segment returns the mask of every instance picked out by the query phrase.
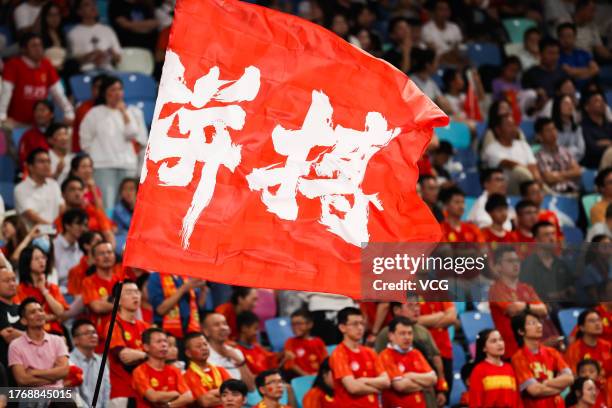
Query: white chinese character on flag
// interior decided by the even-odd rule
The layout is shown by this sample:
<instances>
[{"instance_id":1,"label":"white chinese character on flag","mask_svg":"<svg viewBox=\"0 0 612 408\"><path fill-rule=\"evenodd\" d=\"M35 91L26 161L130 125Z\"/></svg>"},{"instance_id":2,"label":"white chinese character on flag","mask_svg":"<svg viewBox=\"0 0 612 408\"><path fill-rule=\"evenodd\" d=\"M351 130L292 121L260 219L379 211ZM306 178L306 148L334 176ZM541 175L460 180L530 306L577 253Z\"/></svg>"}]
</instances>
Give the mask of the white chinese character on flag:
<instances>
[{"instance_id":1,"label":"white chinese character on flag","mask_svg":"<svg viewBox=\"0 0 612 408\"><path fill-rule=\"evenodd\" d=\"M369 241L368 224L368 210L370 202L382 212L383 208L376 194L365 194L361 187L369 160L376 153L400 133L400 128L389 129L386 119L379 112L369 112L365 119L365 130L361 131L332 125L333 109L327 95L319 91L312 91L312 102L301 129L289 130L279 125L273 130L272 139L275 151L287 157L286 161L255 169L246 177L251 190L261 191L261 198L269 211L286 220L296 220L298 215L298 207L296 196L298 192L311 199L319 198L322 210L320 221L331 232L339 236L347 242L357 246ZM314 148L323 148L321 152L313 155Z\"/></svg>"},{"instance_id":2,"label":"white chinese character on flag","mask_svg":"<svg viewBox=\"0 0 612 408\"><path fill-rule=\"evenodd\" d=\"M233 143L228 129L240 130L244 127L246 115L244 109L237 103L254 100L259 91L260 83L260 70L252 66L246 68L243 75L236 81L220 80L219 67L214 67L205 75L199 78L195 83L193 93L185 84L184 75L185 69L176 53L167 51L154 118L159 118L153 124L150 135L150 139L140 182L144 182L147 176L146 159L156 162L178 157L178 162L170 167L165 161L159 168L158 175L161 185L185 187L191 182L194 176L196 162L203 162L200 179L188 210L183 220L181 235L183 248L187 248L196 223L202 212L209 204L214 192L218 168L223 165L233 172L241 160L241 146ZM178 110L167 117L159 119L160 112L167 103L183 104ZM177 124L180 133L187 137L170 137L168 133L173 124ZM214 131L208 143L206 139L205 130L212 126ZM205 107L211 101L216 102L214 107Z\"/></svg>"}]
</instances>

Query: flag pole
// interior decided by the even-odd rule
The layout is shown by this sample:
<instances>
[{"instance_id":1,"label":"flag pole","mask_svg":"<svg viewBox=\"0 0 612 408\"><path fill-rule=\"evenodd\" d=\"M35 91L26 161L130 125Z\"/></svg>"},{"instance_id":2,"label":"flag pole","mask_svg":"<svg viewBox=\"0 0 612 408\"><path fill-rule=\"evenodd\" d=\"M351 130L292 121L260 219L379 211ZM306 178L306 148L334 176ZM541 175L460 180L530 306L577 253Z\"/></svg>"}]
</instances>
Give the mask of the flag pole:
<instances>
[{"instance_id":1,"label":"flag pole","mask_svg":"<svg viewBox=\"0 0 612 408\"><path fill-rule=\"evenodd\" d=\"M105 341L105 344L100 367L98 375L95 389L92 401L92 408L96 408L96 406L102 382L105 367L109 349L112 335L116 319L123 283L122 279L114 288L114 301L109 328Z\"/></svg>"}]
</instances>

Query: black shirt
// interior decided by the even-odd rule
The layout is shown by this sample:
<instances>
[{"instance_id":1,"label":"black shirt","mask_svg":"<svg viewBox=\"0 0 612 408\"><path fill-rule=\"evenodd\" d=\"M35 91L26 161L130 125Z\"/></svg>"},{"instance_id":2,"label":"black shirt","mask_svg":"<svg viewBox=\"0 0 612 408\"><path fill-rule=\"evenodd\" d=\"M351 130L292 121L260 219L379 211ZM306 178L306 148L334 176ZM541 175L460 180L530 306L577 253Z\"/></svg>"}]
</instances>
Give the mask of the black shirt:
<instances>
[{"instance_id":1,"label":"black shirt","mask_svg":"<svg viewBox=\"0 0 612 408\"><path fill-rule=\"evenodd\" d=\"M10 326L19 330L25 331L25 327L20 322L18 311L18 304L7 304L1 301L0 302L0 331ZM14 384L13 376L11 375L11 371L8 366L8 350L9 344L0 336L0 361L5 367L10 382L13 386Z\"/></svg>"},{"instance_id":2,"label":"black shirt","mask_svg":"<svg viewBox=\"0 0 612 408\"><path fill-rule=\"evenodd\" d=\"M542 88L544 89L549 97L554 97L555 91L555 86L559 81L567 76L563 70L558 67L552 71L548 71L539 66L534 66L527 71L524 75L522 81L523 88L533 89Z\"/></svg>"},{"instance_id":3,"label":"black shirt","mask_svg":"<svg viewBox=\"0 0 612 408\"><path fill-rule=\"evenodd\" d=\"M594 169L598 168L602 157L608 146L597 146L597 142L601 140L610 140L612 137L612 123L605 120L602 126L599 125L592 121L588 114L585 114L581 124L586 149L584 158L582 159L581 164L588 168Z\"/></svg>"},{"instance_id":4,"label":"black shirt","mask_svg":"<svg viewBox=\"0 0 612 408\"><path fill-rule=\"evenodd\" d=\"M156 45L157 31L154 30L148 33L138 33L121 28L117 23L116 18L123 17L130 21L142 21L151 19L155 19L154 9L140 0L129 1L127 0L110 0L109 9L108 13L110 22L118 37L122 47L135 47L146 48L150 50L154 49Z\"/></svg>"}]
</instances>

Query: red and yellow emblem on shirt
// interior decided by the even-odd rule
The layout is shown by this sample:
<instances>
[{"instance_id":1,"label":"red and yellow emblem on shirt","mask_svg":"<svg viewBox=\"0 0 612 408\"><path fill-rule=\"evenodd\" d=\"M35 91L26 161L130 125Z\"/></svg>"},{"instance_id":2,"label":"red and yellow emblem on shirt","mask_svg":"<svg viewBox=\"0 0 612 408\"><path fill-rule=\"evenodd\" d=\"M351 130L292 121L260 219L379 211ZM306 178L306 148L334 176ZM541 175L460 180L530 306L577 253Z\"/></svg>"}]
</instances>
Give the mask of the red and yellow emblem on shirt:
<instances>
[{"instance_id":1,"label":"red and yellow emblem on shirt","mask_svg":"<svg viewBox=\"0 0 612 408\"><path fill-rule=\"evenodd\" d=\"M126 341L130 341L132 338L131 334L130 333L126 331L124 336Z\"/></svg>"},{"instance_id":2,"label":"red and yellow emblem on shirt","mask_svg":"<svg viewBox=\"0 0 612 408\"><path fill-rule=\"evenodd\" d=\"M154 387L158 387L159 385L159 384L158 380L154 377L152 377L150 381L151 386Z\"/></svg>"},{"instance_id":3,"label":"red and yellow emblem on shirt","mask_svg":"<svg viewBox=\"0 0 612 408\"><path fill-rule=\"evenodd\" d=\"M105 287L100 287L98 291L99 295L103 297L107 297L108 295L108 293Z\"/></svg>"}]
</instances>

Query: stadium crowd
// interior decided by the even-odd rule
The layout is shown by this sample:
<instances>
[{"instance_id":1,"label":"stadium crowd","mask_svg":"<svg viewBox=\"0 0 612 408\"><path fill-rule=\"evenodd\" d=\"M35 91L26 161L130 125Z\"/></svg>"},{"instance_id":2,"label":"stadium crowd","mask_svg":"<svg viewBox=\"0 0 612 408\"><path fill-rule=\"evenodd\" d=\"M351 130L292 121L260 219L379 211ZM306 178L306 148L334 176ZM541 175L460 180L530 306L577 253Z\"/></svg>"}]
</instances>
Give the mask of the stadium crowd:
<instances>
[{"instance_id":1,"label":"stadium crowd","mask_svg":"<svg viewBox=\"0 0 612 408\"><path fill-rule=\"evenodd\" d=\"M427 301L408 295L406 303L359 303L338 295L235 287L121 266L121 257L136 200L138 176L156 97L150 93L160 75L173 16L175 0L1 0L0 5L0 205L1 237L0 270L0 386L73 387L78 394L77 406L91 406L115 296L121 296L98 401L98 407L245 407L508 407L612 407L612 296L612 259L605 249L589 253L587 271L578 279L553 248L585 242L611 244L612 231L612 5L591 0L270 0L257 2L321 24L350 43L404 71L452 120L447 128L439 129L419 163L418 191L442 226L444 242L488 243L496 278L487 282L488 301L452 302ZM540 274L524 280L520 270L535 268ZM520 243L544 244L532 252ZM560 297L550 302L551 290Z\"/></svg>"}]
</instances>

